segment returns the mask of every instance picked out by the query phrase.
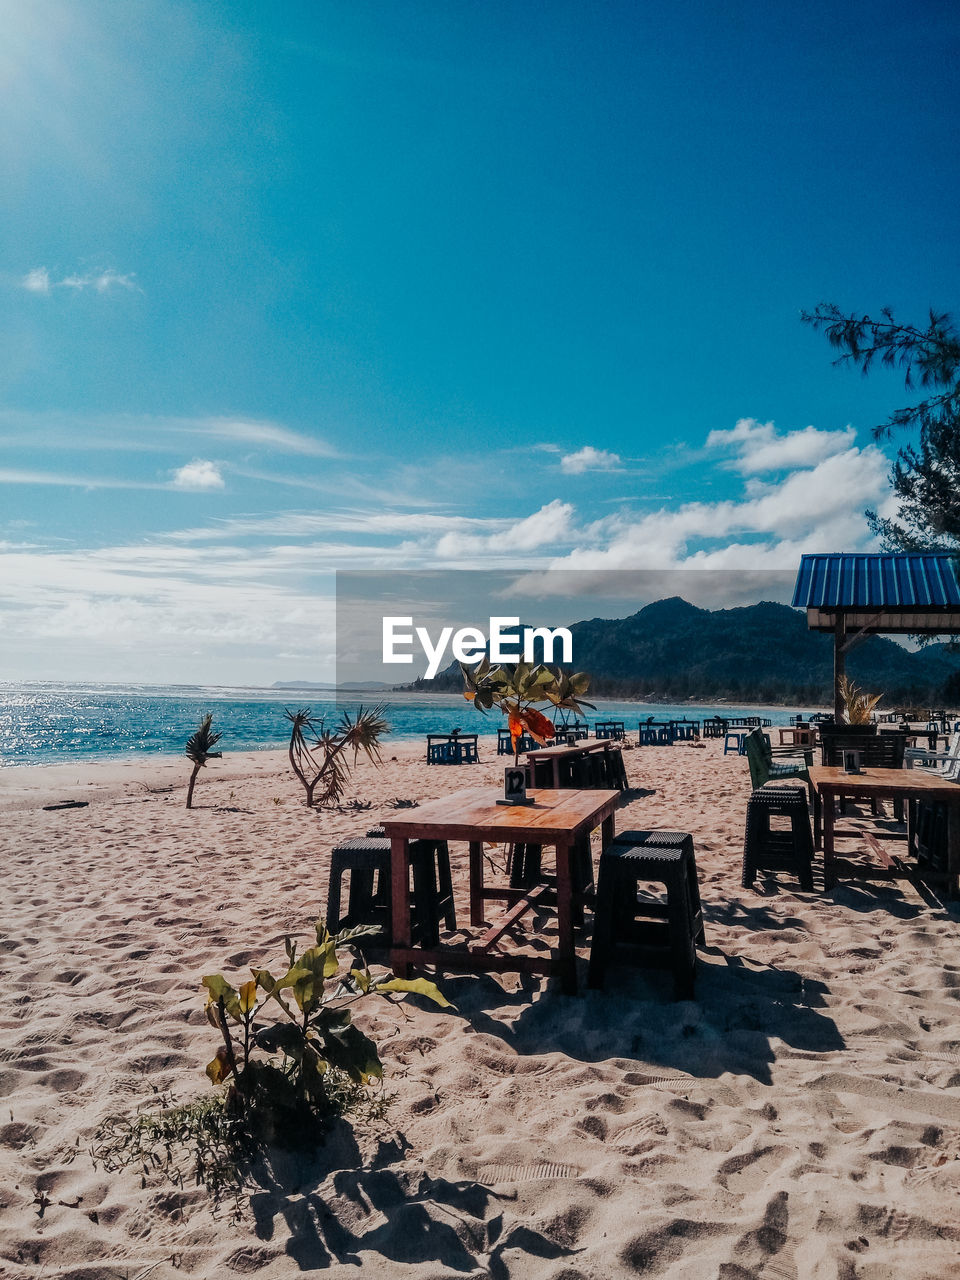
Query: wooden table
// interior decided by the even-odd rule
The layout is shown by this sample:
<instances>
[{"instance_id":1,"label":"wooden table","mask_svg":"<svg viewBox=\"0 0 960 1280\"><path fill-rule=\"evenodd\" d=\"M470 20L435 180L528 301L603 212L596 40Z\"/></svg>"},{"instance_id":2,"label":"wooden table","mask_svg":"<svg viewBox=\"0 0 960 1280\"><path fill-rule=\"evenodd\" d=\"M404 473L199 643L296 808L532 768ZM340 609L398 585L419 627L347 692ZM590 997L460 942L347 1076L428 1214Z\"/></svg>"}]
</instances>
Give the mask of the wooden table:
<instances>
[{"instance_id":1,"label":"wooden table","mask_svg":"<svg viewBox=\"0 0 960 1280\"><path fill-rule=\"evenodd\" d=\"M790 744L805 747L813 747L816 739L816 728L808 725L801 726L778 726L779 744L784 746L788 735Z\"/></svg>"},{"instance_id":2,"label":"wooden table","mask_svg":"<svg viewBox=\"0 0 960 1280\"><path fill-rule=\"evenodd\" d=\"M535 803L529 806L498 805L493 790L470 788L433 801L401 816L383 819L384 831L391 840L393 968L398 977L408 977L411 964L435 965L445 970L529 972L559 975L564 992L576 992L576 960L574 934L575 895L572 877L573 851L599 824L604 848L612 841L619 792L590 790L538 790L528 793ZM505 900L510 906L503 918L467 946L414 947L411 942L409 883L409 841L419 838L469 842L470 902L471 926L481 928L485 923L484 903L490 900ZM491 948L544 893L546 886L539 884L528 890L505 887L484 888L482 847L484 841L554 845L556 850L556 904L559 938L556 952L549 957L492 953Z\"/></svg>"},{"instance_id":3,"label":"wooden table","mask_svg":"<svg viewBox=\"0 0 960 1280\"><path fill-rule=\"evenodd\" d=\"M560 766L562 761L575 759L598 752L606 752L615 748L612 742L606 738L601 740L585 741L574 745L562 744L526 752L526 761L530 771L528 777L535 777L536 762L546 760L552 764L552 780L554 789L560 789Z\"/></svg>"},{"instance_id":4,"label":"wooden table","mask_svg":"<svg viewBox=\"0 0 960 1280\"><path fill-rule=\"evenodd\" d=\"M835 802L838 798L921 800L943 803L948 806L947 884L949 893L955 895L960 874L960 784L944 780L931 773L913 770L866 767L858 774L847 774L838 766L813 766L808 772L814 792L814 822L816 847L821 846L821 817L825 883L829 886L835 882L838 865L842 863L853 871L857 868L835 854L835 840L838 835L855 835L864 839L864 833L857 831L838 831L835 825ZM896 864L881 851L875 835L867 833L865 837L873 852L878 855L886 870L895 869Z\"/></svg>"}]
</instances>

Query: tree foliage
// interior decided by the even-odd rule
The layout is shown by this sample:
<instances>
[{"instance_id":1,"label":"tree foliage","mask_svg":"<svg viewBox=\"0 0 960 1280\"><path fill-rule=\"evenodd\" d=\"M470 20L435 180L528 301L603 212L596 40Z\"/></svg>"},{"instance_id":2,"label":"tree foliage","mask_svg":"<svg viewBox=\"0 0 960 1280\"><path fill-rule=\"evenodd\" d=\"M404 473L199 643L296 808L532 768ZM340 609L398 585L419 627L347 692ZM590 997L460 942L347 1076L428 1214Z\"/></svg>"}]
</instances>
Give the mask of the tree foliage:
<instances>
[{"instance_id":1,"label":"tree foliage","mask_svg":"<svg viewBox=\"0 0 960 1280\"><path fill-rule=\"evenodd\" d=\"M340 802L352 767L361 751L375 764L381 764L379 740L389 730L389 724L383 716L384 704L379 704L370 710L360 706L355 717L344 711L334 730L326 729L324 717L315 718L307 708L285 713L292 726L288 755L292 769L305 790L307 806L329 806ZM317 786L321 788L317 798Z\"/></svg>"},{"instance_id":2,"label":"tree foliage","mask_svg":"<svg viewBox=\"0 0 960 1280\"><path fill-rule=\"evenodd\" d=\"M193 764L193 768L189 782L186 800L186 807L191 809L195 783L200 769L206 765L208 759L221 757L223 753L212 750L222 737L221 733L212 731L212 713L207 713L196 730L188 740L184 753Z\"/></svg>"},{"instance_id":3,"label":"tree foliage","mask_svg":"<svg viewBox=\"0 0 960 1280\"><path fill-rule=\"evenodd\" d=\"M885 518L870 510L866 514L872 528L889 550L917 550L960 546L960 336L949 314L930 311L926 328L898 323L889 307L881 310L880 319L843 313L835 304L820 303L813 313L802 312L802 320L825 333L830 344L841 353L836 364L853 363L866 375L877 365L902 370L907 389L919 387L931 393L916 403L895 410L886 421L872 428L875 439L888 438L895 429L915 429L919 433L917 442L900 448L891 472L891 484L901 506L896 519Z\"/></svg>"}]
</instances>

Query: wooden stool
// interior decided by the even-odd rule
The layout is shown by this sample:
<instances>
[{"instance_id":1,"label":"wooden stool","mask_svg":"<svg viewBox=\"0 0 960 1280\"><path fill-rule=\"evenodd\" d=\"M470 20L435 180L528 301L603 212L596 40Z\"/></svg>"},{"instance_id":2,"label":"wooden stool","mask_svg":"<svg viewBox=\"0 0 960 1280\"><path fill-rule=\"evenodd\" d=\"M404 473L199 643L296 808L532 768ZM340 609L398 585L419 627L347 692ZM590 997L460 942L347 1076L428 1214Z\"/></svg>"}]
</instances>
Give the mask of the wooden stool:
<instances>
[{"instance_id":1,"label":"wooden stool","mask_svg":"<svg viewBox=\"0 0 960 1280\"><path fill-rule=\"evenodd\" d=\"M372 944L378 948L392 945L391 845L386 837L368 837L342 843L332 850L325 925L332 934L357 924L374 924L381 928L381 936ZM413 884L411 919L414 940L421 946L438 945L441 917L449 931L456 928L448 847L445 841L416 840L410 842L409 853ZM341 915L342 881L346 872L350 872L347 912Z\"/></svg>"},{"instance_id":2,"label":"wooden stool","mask_svg":"<svg viewBox=\"0 0 960 1280\"><path fill-rule=\"evenodd\" d=\"M742 873L742 885L747 888L752 887L757 871L761 869L792 871L797 875L802 891L813 892L812 864L814 850L807 805L806 789L801 785L764 786L754 791L747 806ZM790 819L790 830L772 830L770 820L774 815Z\"/></svg>"},{"instance_id":3,"label":"wooden stool","mask_svg":"<svg viewBox=\"0 0 960 1280\"><path fill-rule=\"evenodd\" d=\"M675 996L682 999L693 998L696 963L696 945L704 943L704 930L692 835L669 831L625 831L603 852L600 861L593 937L587 983L592 987L603 986L605 971L621 943L635 947L641 962L669 967L673 970ZM637 887L643 881L659 882L665 886L666 902L638 898Z\"/></svg>"}]
</instances>

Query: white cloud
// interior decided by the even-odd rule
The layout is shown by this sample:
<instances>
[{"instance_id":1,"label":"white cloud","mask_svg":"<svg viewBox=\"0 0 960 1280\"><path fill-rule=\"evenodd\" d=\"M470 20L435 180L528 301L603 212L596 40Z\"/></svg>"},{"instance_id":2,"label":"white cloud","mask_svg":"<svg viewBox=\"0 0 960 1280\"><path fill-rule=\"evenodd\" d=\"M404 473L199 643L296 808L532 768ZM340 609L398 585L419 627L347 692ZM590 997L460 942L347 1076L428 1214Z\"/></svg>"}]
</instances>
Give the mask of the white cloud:
<instances>
[{"instance_id":1,"label":"white cloud","mask_svg":"<svg viewBox=\"0 0 960 1280\"><path fill-rule=\"evenodd\" d=\"M213 461L195 460L179 468L175 473L171 484L175 488L188 491L205 492L224 489L225 483L218 467Z\"/></svg>"},{"instance_id":2,"label":"white cloud","mask_svg":"<svg viewBox=\"0 0 960 1280\"><path fill-rule=\"evenodd\" d=\"M567 539L572 529L574 508L569 504L554 500L529 516L515 521L497 521L493 531L484 533L467 533L454 530L444 533L435 543L434 554L443 561L457 560L463 557L490 556L497 554L508 556L533 551Z\"/></svg>"},{"instance_id":3,"label":"white cloud","mask_svg":"<svg viewBox=\"0 0 960 1280\"><path fill-rule=\"evenodd\" d=\"M888 460L878 448L870 446L830 456L811 469L794 471L778 482L752 482L744 499L687 503L673 510L664 509L637 518L619 513L585 528L579 545L563 557L551 560L550 568L586 569L703 568L794 568L802 551L864 550L872 543L862 512L886 499ZM723 547L710 545L723 539Z\"/></svg>"},{"instance_id":4,"label":"white cloud","mask_svg":"<svg viewBox=\"0 0 960 1280\"><path fill-rule=\"evenodd\" d=\"M21 280L21 287L30 292L41 294L49 294L51 287L49 273L46 268L40 267L29 271Z\"/></svg>"},{"instance_id":5,"label":"white cloud","mask_svg":"<svg viewBox=\"0 0 960 1280\"><path fill-rule=\"evenodd\" d=\"M832 456L850 449L855 444L856 432L853 427L835 431L823 431L810 426L781 435L777 433L773 422L761 423L751 417L738 420L733 429L711 431L707 440L707 449L733 448L735 455L730 465L742 474L754 474L812 466Z\"/></svg>"},{"instance_id":6,"label":"white cloud","mask_svg":"<svg viewBox=\"0 0 960 1280\"><path fill-rule=\"evenodd\" d=\"M561 469L564 473L573 475L582 474L589 471L600 471L611 470L619 467L621 460L618 454L603 450L599 450L588 445L573 453L562 456L560 463Z\"/></svg>"},{"instance_id":7,"label":"white cloud","mask_svg":"<svg viewBox=\"0 0 960 1280\"><path fill-rule=\"evenodd\" d=\"M122 274L112 269L102 269L90 272L69 274L58 280L52 280L48 268L41 267L30 270L20 281L21 287L37 294L49 295L53 289L64 288L76 291L93 290L98 293L103 294L119 289L141 291L134 273Z\"/></svg>"}]
</instances>

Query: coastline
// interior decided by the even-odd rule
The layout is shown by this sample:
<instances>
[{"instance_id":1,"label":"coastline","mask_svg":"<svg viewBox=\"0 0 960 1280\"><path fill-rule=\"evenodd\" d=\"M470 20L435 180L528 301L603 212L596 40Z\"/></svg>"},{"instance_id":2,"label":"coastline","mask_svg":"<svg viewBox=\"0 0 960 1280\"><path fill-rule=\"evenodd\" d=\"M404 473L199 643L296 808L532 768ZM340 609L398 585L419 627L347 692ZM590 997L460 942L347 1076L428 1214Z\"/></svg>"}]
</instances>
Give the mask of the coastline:
<instances>
[{"instance_id":1,"label":"coastline","mask_svg":"<svg viewBox=\"0 0 960 1280\"><path fill-rule=\"evenodd\" d=\"M73 767L86 760L101 760L113 765L146 759L159 760L182 757L184 745L204 713L213 712L216 730L223 731L222 747L229 755L288 749L289 734L284 712L292 700L263 690L209 689L186 690L183 686L112 686L108 689L61 687L27 691L24 686L0 686L0 771L34 765ZM383 741L389 751L403 743L422 742L427 733L449 732L454 726L492 743L500 724L499 717L479 715L457 692L400 695L387 707L392 728ZM630 736L645 717L704 719L714 715L765 715L776 724L787 724L793 710L760 703L644 702L598 698L587 720L623 719ZM311 707L319 714L338 719L341 710L355 710L357 703L315 699Z\"/></svg>"}]
</instances>

